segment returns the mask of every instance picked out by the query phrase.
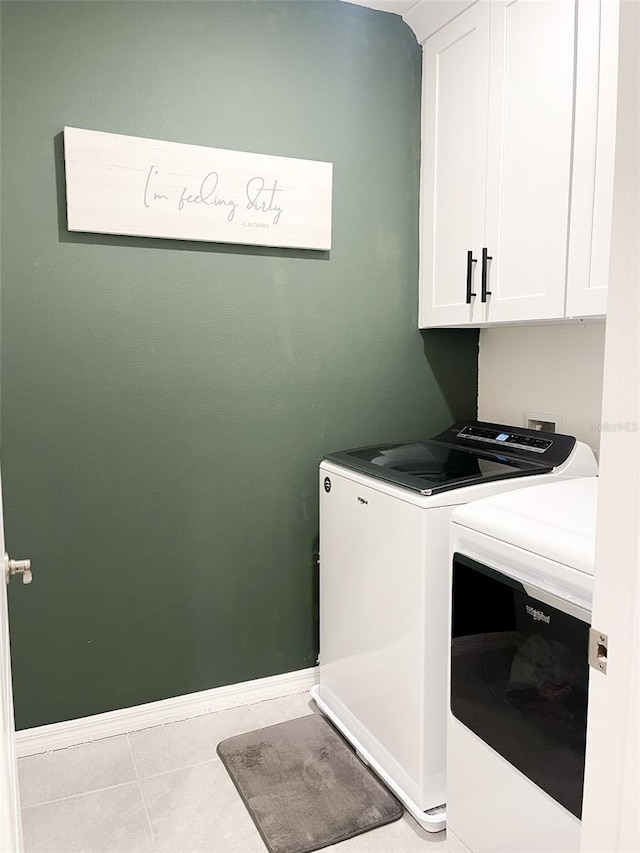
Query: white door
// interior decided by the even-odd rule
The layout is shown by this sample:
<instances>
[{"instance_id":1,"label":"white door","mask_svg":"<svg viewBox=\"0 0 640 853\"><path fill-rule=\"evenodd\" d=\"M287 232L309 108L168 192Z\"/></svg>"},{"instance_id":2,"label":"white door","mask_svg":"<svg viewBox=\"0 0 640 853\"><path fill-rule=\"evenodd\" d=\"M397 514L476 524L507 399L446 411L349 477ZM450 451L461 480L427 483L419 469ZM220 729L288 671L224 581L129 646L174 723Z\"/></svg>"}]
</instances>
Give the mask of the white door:
<instances>
[{"instance_id":1,"label":"white door","mask_svg":"<svg viewBox=\"0 0 640 853\"><path fill-rule=\"evenodd\" d=\"M484 247L488 258L484 265L481 256L478 266L481 276L483 265L487 272L486 301L480 293L481 320L494 322L562 318L564 310L569 211L574 87L574 52L576 5L572 0L544 2L537 0L496 0L491 5L491 57L488 138L486 228Z\"/></svg>"},{"instance_id":2,"label":"white door","mask_svg":"<svg viewBox=\"0 0 640 853\"><path fill-rule=\"evenodd\" d=\"M2 763L0 780L1 788L0 792L1 802L0 853L21 853L23 848L16 760L14 744L14 716L11 671L9 639L8 613L7 604L6 569L3 569L0 581L0 690L1 694L0 713L0 758ZM0 483L0 557L5 554L1 485Z\"/></svg>"},{"instance_id":3,"label":"white door","mask_svg":"<svg viewBox=\"0 0 640 853\"><path fill-rule=\"evenodd\" d=\"M479 251L482 245L484 222L489 46L489 3L480 2L456 18L427 40L423 47L423 83L420 235L420 327L471 324L474 318L474 306L480 299L470 293L478 293Z\"/></svg>"}]
</instances>

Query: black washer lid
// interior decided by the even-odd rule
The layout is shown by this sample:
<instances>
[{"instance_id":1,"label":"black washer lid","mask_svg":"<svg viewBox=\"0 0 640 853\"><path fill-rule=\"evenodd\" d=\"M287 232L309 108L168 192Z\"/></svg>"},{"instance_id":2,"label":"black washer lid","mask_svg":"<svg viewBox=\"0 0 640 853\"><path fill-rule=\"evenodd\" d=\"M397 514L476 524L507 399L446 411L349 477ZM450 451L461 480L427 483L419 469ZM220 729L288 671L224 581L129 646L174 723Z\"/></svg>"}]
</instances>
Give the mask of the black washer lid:
<instances>
[{"instance_id":1,"label":"black washer lid","mask_svg":"<svg viewBox=\"0 0 640 853\"><path fill-rule=\"evenodd\" d=\"M573 437L475 421L460 421L430 440L368 446L326 455L327 459L345 467L428 495L479 483L549 472L568 457L575 443Z\"/></svg>"}]
</instances>

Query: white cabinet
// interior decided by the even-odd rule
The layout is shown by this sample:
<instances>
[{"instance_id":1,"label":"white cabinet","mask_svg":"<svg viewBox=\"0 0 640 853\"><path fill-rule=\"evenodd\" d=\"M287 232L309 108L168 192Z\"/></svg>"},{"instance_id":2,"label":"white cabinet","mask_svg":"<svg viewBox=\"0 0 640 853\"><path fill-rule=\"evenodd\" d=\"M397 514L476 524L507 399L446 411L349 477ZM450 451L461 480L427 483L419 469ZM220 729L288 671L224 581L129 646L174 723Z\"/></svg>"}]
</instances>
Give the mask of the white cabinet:
<instances>
[{"instance_id":1,"label":"white cabinet","mask_svg":"<svg viewBox=\"0 0 640 853\"><path fill-rule=\"evenodd\" d=\"M569 213L574 70L575 4L572 0L491 0L490 82L485 235L484 246L493 260L484 265L490 296L479 300L481 322L521 321L563 317Z\"/></svg>"},{"instance_id":2,"label":"white cabinet","mask_svg":"<svg viewBox=\"0 0 640 853\"><path fill-rule=\"evenodd\" d=\"M567 318L606 314L612 215L618 72L618 45L620 6L615 0L580 0L578 26L577 78L575 112L575 132L566 308Z\"/></svg>"},{"instance_id":3,"label":"white cabinet","mask_svg":"<svg viewBox=\"0 0 640 853\"><path fill-rule=\"evenodd\" d=\"M618 4L612 0L480 0L427 39L423 47L423 85L421 201L420 326L479 326L508 322L533 322L604 313L608 254L606 227L613 166L611 115L615 116L615 85L598 68L601 41L609 39L609 63L618 25L603 25L604 9ZM615 81L615 61L609 75Z\"/></svg>"},{"instance_id":4,"label":"white cabinet","mask_svg":"<svg viewBox=\"0 0 640 853\"><path fill-rule=\"evenodd\" d=\"M478 3L435 34L425 44L423 54L423 144L421 173L420 326L469 324L473 321L476 300L471 294L477 283L477 262L484 238L489 54L489 3Z\"/></svg>"}]
</instances>

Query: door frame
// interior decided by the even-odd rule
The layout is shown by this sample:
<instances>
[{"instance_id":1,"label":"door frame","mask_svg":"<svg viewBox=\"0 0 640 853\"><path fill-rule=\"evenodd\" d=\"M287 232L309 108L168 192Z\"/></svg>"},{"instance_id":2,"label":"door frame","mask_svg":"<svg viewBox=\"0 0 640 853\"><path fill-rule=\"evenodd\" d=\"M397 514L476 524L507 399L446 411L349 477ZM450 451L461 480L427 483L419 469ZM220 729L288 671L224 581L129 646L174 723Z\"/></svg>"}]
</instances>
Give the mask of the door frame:
<instances>
[{"instance_id":1,"label":"door frame","mask_svg":"<svg viewBox=\"0 0 640 853\"><path fill-rule=\"evenodd\" d=\"M592 625L608 637L608 661L606 675L591 668L581 845L581 853L604 853L640 850L640 821L637 805L640 799L640 540L638 531L640 514L640 336L638 331L640 312L640 216L639 209L640 187L640 90L636 82L640 77L640 4L635 0L622 0L620 9L619 78L611 253L605 353L595 571Z\"/></svg>"},{"instance_id":2,"label":"door frame","mask_svg":"<svg viewBox=\"0 0 640 853\"><path fill-rule=\"evenodd\" d=\"M1 674L0 683L0 850L4 853L22 853L23 845L19 790L15 746L14 713L10 653L6 572L4 559L5 549L2 502L2 490L0 481L0 665Z\"/></svg>"}]
</instances>

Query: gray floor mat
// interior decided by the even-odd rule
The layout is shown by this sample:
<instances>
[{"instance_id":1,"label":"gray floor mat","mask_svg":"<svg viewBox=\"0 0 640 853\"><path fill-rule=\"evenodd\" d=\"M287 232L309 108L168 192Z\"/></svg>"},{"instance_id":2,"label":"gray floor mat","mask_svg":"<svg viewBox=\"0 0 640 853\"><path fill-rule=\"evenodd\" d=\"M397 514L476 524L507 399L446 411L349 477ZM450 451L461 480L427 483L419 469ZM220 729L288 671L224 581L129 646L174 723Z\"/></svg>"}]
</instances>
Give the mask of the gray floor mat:
<instances>
[{"instance_id":1,"label":"gray floor mat","mask_svg":"<svg viewBox=\"0 0 640 853\"><path fill-rule=\"evenodd\" d=\"M403 807L361 761L328 721L319 715L314 714L230 738L221 742L217 750L269 850L273 853L308 853L401 818Z\"/></svg>"}]
</instances>

